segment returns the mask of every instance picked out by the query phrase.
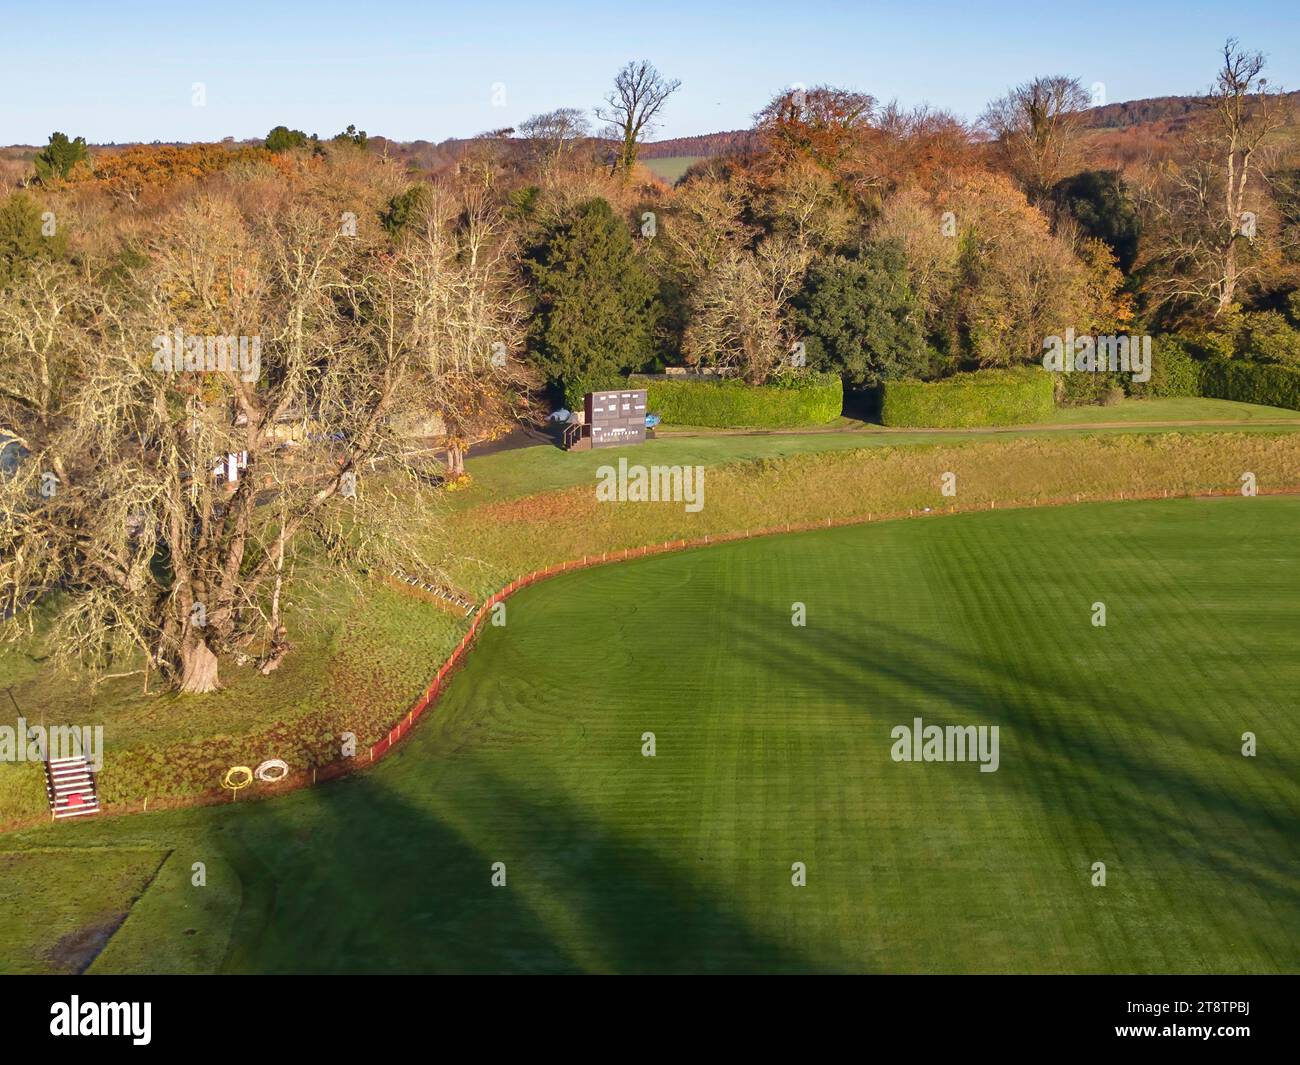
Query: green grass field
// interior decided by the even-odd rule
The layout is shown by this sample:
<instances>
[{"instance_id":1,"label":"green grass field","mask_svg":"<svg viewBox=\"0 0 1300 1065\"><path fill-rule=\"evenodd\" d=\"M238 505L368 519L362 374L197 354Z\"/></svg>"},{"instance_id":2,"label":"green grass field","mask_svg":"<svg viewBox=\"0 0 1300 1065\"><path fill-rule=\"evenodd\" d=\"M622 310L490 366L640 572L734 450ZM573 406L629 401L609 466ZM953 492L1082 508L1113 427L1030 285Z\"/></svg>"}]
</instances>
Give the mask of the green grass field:
<instances>
[{"instance_id":1,"label":"green grass field","mask_svg":"<svg viewBox=\"0 0 1300 1065\"><path fill-rule=\"evenodd\" d=\"M657 177L669 184L674 184L683 177L687 170L697 162L706 157L702 156L686 155L642 159L641 162Z\"/></svg>"},{"instance_id":2,"label":"green grass field","mask_svg":"<svg viewBox=\"0 0 1300 1065\"><path fill-rule=\"evenodd\" d=\"M156 874L166 855L153 847L140 849L119 848L108 851L57 849L0 854L0 974L76 974L84 971L104 948Z\"/></svg>"},{"instance_id":3,"label":"green grass field","mask_svg":"<svg viewBox=\"0 0 1300 1065\"><path fill-rule=\"evenodd\" d=\"M390 758L360 776L272 801L56 826L0 837L0 864L34 848L67 847L69 864L171 852L167 862L95 964L95 971L221 967L229 971L529 971L1294 972L1300 969L1300 730L1295 618L1300 608L1300 499L1255 499L1093 505L915 520L752 541L572 574L525 591L509 602L506 628L488 628L441 705ZM53 908L33 875L4 896L10 922L40 922L43 936L0 937L0 971L30 970L43 945L104 921L97 899ZM972 764L892 762L890 730L919 716L927 723L1000 727L1000 769L983 774ZM215 870L204 888L190 886L193 861ZM1257 734L1258 757L1240 755L1243 731ZM791 886L791 863L807 863L807 887ZM1107 886L1090 886L1092 863L1106 863ZM490 886L494 862L506 863L507 886ZM1090 623L1097 601L1107 604L1107 627ZM656 757L641 756L644 732L655 733ZM806 627L791 625L793 603L807 607Z\"/></svg>"}]
</instances>

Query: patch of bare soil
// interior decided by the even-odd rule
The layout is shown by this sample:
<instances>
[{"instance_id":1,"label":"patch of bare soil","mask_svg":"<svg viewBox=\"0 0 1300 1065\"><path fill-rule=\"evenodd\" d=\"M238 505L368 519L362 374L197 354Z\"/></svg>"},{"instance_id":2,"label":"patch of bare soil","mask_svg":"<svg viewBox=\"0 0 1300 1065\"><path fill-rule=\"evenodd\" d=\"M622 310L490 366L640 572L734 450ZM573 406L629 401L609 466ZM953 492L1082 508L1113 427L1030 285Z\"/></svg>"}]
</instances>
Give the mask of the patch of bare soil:
<instances>
[{"instance_id":1,"label":"patch of bare soil","mask_svg":"<svg viewBox=\"0 0 1300 1065\"><path fill-rule=\"evenodd\" d=\"M46 953L47 959L62 972L78 975L84 973L128 916L128 911L123 911L61 937Z\"/></svg>"}]
</instances>

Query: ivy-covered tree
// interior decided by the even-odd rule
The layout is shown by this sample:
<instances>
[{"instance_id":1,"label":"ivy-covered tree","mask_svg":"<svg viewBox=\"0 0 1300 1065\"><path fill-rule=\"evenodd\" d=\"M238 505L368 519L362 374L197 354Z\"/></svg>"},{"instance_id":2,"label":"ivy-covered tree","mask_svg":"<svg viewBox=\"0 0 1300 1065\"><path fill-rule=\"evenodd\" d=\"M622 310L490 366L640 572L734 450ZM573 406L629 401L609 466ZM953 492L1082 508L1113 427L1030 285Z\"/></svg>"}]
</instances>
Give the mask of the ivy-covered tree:
<instances>
[{"instance_id":1,"label":"ivy-covered tree","mask_svg":"<svg viewBox=\"0 0 1300 1065\"><path fill-rule=\"evenodd\" d=\"M537 306L533 347L537 364L551 383L563 388L568 403L575 405L586 391L615 385L621 373L641 368L652 358L654 329L659 316L658 285L639 255L627 226L602 198L581 203L570 218L552 227L526 262Z\"/></svg>"},{"instance_id":2,"label":"ivy-covered tree","mask_svg":"<svg viewBox=\"0 0 1300 1065\"><path fill-rule=\"evenodd\" d=\"M887 240L866 244L856 258L836 256L814 260L795 303L795 321L811 367L841 374L853 386L875 386L883 380L922 374L929 364L923 329L923 315L908 277L906 253L899 241Z\"/></svg>"}]
</instances>

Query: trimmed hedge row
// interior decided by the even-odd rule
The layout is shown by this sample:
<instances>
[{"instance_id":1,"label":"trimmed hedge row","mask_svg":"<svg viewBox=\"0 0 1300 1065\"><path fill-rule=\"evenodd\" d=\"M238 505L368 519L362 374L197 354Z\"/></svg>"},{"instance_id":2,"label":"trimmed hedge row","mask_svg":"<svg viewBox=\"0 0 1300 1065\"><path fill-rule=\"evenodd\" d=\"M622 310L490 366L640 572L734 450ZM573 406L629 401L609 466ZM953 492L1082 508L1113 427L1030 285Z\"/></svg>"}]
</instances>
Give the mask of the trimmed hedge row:
<instances>
[{"instance_id":1,"label":"trimmed hedge row","mask_svg":"<svg viewBox=\"0 0 1300 1065\"><path fill-rule=\"evenodd\" d=\"M1131 395L1141 398L1190 397L1201 396L1201 363L1196 359L1186 343L1177 336L1162 336L1154 338L1150 381L1146 382L1135 382L1127 375L1121 379Z\"/></svg>"},{"instance_id":2,"label":"trimmed hedge row","mask_svg":"<svg viewBox=\"0 0 1300 1065\"><path fill-rule=\"evenodd\" d=\"M648 393L647 410L660 415L664 424L732 428L793 428L827 423L840 416L843 406L843 385L837 374L811 374L794 378L778 379L766 385L757 386L733 379L718 380L704 379L674 380L633 376L631 382L636 387L645 387Z\"/></svg>"},{"instance_id":3,"label":"trimmed hedge row","mask_svg":"<svg viewBox=\"0 0 1300 1065\"><path fill-rule=\"evenodd\" d=\"M1055 408L1053 375L1037 366L1007 370L988 370L965 373L937 382L923 382L912 380L890 381L884 383L881 416L885 426L949 428L1027 424L1051 420Z\"/></svg>"},{"instance_id":4,"label":"trimmed hedge row","mask_svg":"<svg viewBox=\"0 0 1300 1065\"><path fill-rule=\"evenodd\" d=\"M1235 360L1211 360L1203 365L1201 375L1201 395L1208 397L1300 410L1300 370L1283 365Z\"/></svg>"},{"instance_id":5,"label":"trimmed hedge row","mask_svg":"<svg viewBox=\"0 0 1300 1065\"><path fill-rule=\"evenodd\" d=\"M566 381L563 388L564 402L569 409L576 411L583 411L585 395L590 392L615 391L627 387L627 379L622 373L615 371L607 373L595 373L583 375Z\"/></svg>"}]
</instances>

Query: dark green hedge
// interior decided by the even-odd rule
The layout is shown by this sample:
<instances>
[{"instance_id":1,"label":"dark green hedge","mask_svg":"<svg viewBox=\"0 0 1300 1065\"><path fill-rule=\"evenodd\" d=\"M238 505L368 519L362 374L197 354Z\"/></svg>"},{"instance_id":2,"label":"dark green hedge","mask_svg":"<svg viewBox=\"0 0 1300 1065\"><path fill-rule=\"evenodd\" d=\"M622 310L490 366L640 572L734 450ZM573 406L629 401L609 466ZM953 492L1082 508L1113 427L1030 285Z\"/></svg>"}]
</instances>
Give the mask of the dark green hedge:
<instances>
[{"instance_id":1,"label":"dark green hedge","mask_svg":"<svg viewBox=\"0 0 1300 1065\"><path fill-rule=\"evenodd\" d=\"M1300 410L1300 371L1284 365L1235 360L1212 360L1203 365L1201 378L1202 396Z\"/></svg>"},{"instance_id":2,"label":"dark green hedge","mask_svg":"<svg viewBox=\"0 0 1300 1065\"><path fill-rule=\"evenodd\" d=\"M938 382L888 381L883 385L882 422L888 426L941 428L1027 424L1051 420L1055 408L1053 375L1039 366L1009 370L987 370L960 374Z\"/></svg>"},{"instance_id":3,"label":"dark green hedge","mask_svg":"<svg viewBox=\"0 0 1300 1065\"><path fill-rule=\"evenodd\" d=\"M631 378L633 385L648 389L648 410L660 415L664 424L732 428L792 428L826 423L840 416L843 405L842 381L836 374L808 374L796 377L780 378L766 385L756 386L735 380L687 379L683 380Z\"/></svg>"},{"instance_id":4,"label":"dark green hedge","mask_svg":"<svg viewBox=\"0 0 1300 1065\"><path fill-rule=\"evenodd\" d=\"M1170 397L1192 397L1201 395L1201 363L1193 355L1189 345L1176 336L1164 336L1153 339L1151 375L1149 382L1134 382L1129 374L1120 374L1121 380L1131 395L1141 398Z\"/></svg>"}]
</instances>

